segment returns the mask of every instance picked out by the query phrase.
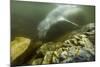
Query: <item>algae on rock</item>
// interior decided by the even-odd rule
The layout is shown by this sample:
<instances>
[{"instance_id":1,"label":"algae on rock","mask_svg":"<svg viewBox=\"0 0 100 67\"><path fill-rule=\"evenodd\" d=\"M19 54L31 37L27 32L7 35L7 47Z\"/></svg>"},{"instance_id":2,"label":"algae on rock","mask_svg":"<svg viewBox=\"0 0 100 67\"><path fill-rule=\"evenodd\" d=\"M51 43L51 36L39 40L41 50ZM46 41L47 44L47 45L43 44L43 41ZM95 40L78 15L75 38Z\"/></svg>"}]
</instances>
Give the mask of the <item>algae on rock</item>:
<instances>
[{"instance_id":1,"label":"algae on rock","mask_svg":"<svg viewBox=\"0 0 100 67\"><path fill-rule=\"evenodd\" d=\"M16 62L14 63L18 62L15 60L19 58L17 57L19 57L25 53L29 48L31 40L27 38L23 37L16 37L15 40L14 39L11 43L11 62L13 63ZM23 56L22 58L24 58ZM20 62L21 62L21 61L20 60Z\"/></svg>"}]
</instances>

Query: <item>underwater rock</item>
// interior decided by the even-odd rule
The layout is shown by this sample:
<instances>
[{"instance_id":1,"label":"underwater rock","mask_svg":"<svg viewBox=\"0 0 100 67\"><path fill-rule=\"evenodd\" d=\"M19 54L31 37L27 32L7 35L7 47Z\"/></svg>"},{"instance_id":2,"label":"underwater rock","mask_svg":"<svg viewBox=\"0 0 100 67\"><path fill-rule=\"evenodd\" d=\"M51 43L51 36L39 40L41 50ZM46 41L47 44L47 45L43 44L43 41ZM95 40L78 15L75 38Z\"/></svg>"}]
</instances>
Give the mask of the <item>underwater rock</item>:
<instances>
[{"instance_id":1,"label":"underwater rock","mask_svg":"<svg viewBox=\"0 0 100 67\"><path fill-rule=\"evenodd\" d=\"M91 54L88 50L84 49L81 48L79 51L79 55L78 56L74 56L73 58L73 62L82 62L93 61L94 59L94 54ZM93 52L94 52L94 51L93 50Z\"/></svg>"},{"instance_id":2,"label":"underwater rock","mask_svg":"<svg viewBox=\"0 0 100 67\"><path fill-rule=\"evenodd\" d=\"M38 35L41 40L45 41L49 41L54 39L60 36L60 35L66 33L64 32L69 32L74 30L90 22L87 21L86 11L82 8L83 7L66 5L68 6L65 5L61 6L59 6L52 10L42 22L41 21L37 28L38 30Z\"/></svg>"},{"instance_id":3,"label":"underwater rock","mask_svg":"<svg viewBox=\"0 0 100 67\"><path fill-rule=\"evenodd\" d=\"M53 51L47 51L44 57L42 64L50 64L52 59Z\"/></svg>"},{"instance_id":4,"label":"underwater rock","mask_svg":"<svg viewBox=\"0 0 100 67\"><path fill-rule=\"evenodd\" d=\"M11 60L13 61L22 54L26 51L30 44L31 40L27 38L21 37L16 37L14 41L11 42L11 57L12 59Z\"/></svg>"},{"instance_id":5,"label":"underwater rock","mask_svg":"<svg viewBox=\"0 0 100 67\"><path fill-rule=\"evenodd\" d=\"M30 44L31 40L29 38L21 37L16 37L11 43L11 61L12 65L23 65L21 64L25 62L25 60L29 59L27 58L26 57L31 54L28 53L31 52L31 48L32 49Z\"/></svg>"},{"instance_id":6,"label":"underwater rock","mask_svg":"<svg viewBox=\"0 0 100 67\"><path fill-rule=\"evenodd\" d=\"M94 32L95 30L95 23L90 23L86 25L81 29L81 32Z\"/></svg>"},{"instance_id":7,"label":"underwater rock","mask_svg":"<svg viewBox=\"0 0 100 67\"><path fill-rule=\"evenodd\" d=\"M60 53L60 55L58 55L58 58L57 56L55 60L60 60L58 61L53 62L55 61L52 62L54 63L58 63L56 62L63 63L76 62L83 62L96 60L94 58L95 53L93 52L95 52L94 49L93 45L89 39L88 41L88 39L85 35L81 34L83 35L77 35L81 37L80 40L76 41L78 42L77 45L73 43L72 42L70 38L70 40L66 40L71 43L68 43L72 45L71 46L67 46L59 48L60 50L62 48L63 49L62 52L59 52L57 51L55 52L59 54ZM68 45L68 44L67 42L66 45ZM82 43L80 43L81 40ZM64 50L65 49L67 50ZM66 41L65 41L65 42L66 42Z\"/></svg>"},{"instance_id":8,"label":"underwater rock","mask_svg":"<svg viewBox=\"0 0 100 67\"><path fill-rule=\"evenodd\" d=\"M47 52L52 50L55 49L55 46L52 45L53 43L52 42L46 43L43 44L43 46L42 46L38 49L37 54L39 54L40 53L41 54L42 53L42 55L45 55L47 51ZM52 45L52 46L51 45Z\"/></svg>"},{"instance_id":9,"label":"underwater rock","mask_svg":"<svg viewBox=\"0 0 100 67\"><path fill-rule=\"evenodd\" d=\"M55 42L57 43L51 42L47 42L49 43L45 43L37 50L37 54L41 53L39 54L43 53L41 54L43 55L47 54L45 53L49 51L54 51L58 48L62 47L63 46L61 42Z\"/></svg>"},{"instance_id":10,"label":"underwater rock","mask_svg":"<svg viewBox=\"0 0 100 67\"><path fill-rule=\"evenodd\" d=\"M44 64L53 64L58 63L56 64L61 63L68 63L77 62L81 62L94 61L95 59L95 49L94 45L92 41L89 37L92 36L94 37L94 35L86 35L86 34L87 30L92 28L93 27L85 29L86 31L83 31L83 28L87 26L89 25L87 25L85 26L81 29L79 29L83 32L78 31L74 33L72 32L74 34L70 34L68 38L66 35L66 39L64 36L64 38L61 42L60 40L56 42L48 42L42 45L38 51L38 54L41 53L44 55L41 57L45 59L45 63L41 63ZM92 31L89 31L90 34ZM42 62L44 62L43 60Z\"/></svg>"},{"instance_id":11,"label":"underwater rock","mask_svg":"<svg viewBox=\"0 0 100 67\"><path fill-rule=\"evenodd\" d=\"M41 58L37 58L39 59L34 59L29 62L30 65L38 65L42 63L43 59Z\"/></svg>"},{"instance_id":12,"label":"underwater rock","mask_svg":"<svg viewBox=\"0 0 100 67\"><path fill-rule=\"evenodd\" d=\"M88 24L81 29L81 32L85 32L83 33L88 36L88 38L93 42L91 43L95 44L95 23L92 23Z\"/></svg>"}]
</instances>

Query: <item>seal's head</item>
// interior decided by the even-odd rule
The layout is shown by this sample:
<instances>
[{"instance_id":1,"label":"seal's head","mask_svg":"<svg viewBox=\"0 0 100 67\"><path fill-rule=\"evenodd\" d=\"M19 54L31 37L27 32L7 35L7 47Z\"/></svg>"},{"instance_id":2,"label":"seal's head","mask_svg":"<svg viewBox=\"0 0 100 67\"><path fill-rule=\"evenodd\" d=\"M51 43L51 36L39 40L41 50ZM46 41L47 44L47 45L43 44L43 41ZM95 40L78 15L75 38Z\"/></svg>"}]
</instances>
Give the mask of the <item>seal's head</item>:
<instances>
[{"instance_id":1,"label":"seal's head","mask_svg":"<svg viewBox=\"0 0 100 67\"><path fill-rule=\"evenodd\" d=\"M70 32L82 26L83 24L84 26L87 22L87 18L83 9L77 6L70 6L65 5L63 6L59 6L52 10L42 22L40 22L40 25L39 23L37 30L38 28L38 35L41 40L48 41L52 40L59 37L61 35L65 33L66 32Z\"/></svg>"}]
</instances>

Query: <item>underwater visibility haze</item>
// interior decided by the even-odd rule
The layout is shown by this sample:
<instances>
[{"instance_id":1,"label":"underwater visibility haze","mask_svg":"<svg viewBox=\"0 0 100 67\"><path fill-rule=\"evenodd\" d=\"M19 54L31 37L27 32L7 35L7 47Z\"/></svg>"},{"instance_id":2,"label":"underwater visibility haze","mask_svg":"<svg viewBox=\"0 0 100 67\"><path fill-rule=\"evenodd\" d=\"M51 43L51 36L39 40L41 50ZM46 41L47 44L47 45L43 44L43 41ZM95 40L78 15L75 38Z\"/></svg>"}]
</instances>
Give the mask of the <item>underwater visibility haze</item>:
<instances>
[{"instance_id":1,"label":"underwater visibility haze","mask_svg":"<svg viewBox=\"0 0 100 67\"><path fill-rule=\"evenodd\" d=\"M64 63L81 62L94 61L95 59L95 6L83 5L68 4L48 3L33 2L17 1L11 1L11 65L15 66L18 65L22 66L23 65L36 65L47 64Z\"/></svg>"}]
</instances>

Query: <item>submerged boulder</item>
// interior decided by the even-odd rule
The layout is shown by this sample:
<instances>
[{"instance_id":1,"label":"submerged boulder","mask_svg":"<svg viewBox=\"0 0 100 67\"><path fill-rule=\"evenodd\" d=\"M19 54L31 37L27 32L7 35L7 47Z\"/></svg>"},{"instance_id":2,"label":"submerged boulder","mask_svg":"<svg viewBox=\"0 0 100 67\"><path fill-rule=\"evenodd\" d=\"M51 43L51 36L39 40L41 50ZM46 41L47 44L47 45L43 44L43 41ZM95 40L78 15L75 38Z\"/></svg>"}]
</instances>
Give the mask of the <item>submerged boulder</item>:
<instances>
[{"instance_id":1,"label":"submerged boulder","mask_svg":"<svg viewBox=\"0 0 100 67\"><path fill-rule=\"evenodd\" d=\"M29 38L21 37L16 37L15 40L14 39L11 43L11 61L12 65L20 65L24 62L25 62L27 56L30 55L27 53L31 50L30 45L31 40Z\"/></svg>"}]
</instances>

